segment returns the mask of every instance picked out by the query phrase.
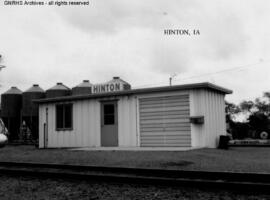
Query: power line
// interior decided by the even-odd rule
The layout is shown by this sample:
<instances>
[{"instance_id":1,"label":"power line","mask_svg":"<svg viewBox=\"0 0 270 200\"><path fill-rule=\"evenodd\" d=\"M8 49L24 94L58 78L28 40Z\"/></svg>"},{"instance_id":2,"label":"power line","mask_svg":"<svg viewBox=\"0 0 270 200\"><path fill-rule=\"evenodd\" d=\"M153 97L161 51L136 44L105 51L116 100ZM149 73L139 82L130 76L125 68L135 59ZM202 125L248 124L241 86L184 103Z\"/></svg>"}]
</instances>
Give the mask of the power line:
<instances>
[{"instance_id":1,"label":"power line","mask_svg":"<svg viewBox=\"0 0 270 200\"><path fill-rule=\"evenodd\" d=\"M183 79L179 78L175 79L175 81L179 80L184 81L182 80L187 80L197 78L203 77L211 75L217 75L215 74L225 73L238 70L241 71L251 67L257 65L264 63L269 63L270 61L268 60L269 61L264 61L260 60L259 62L251 64L244 65L231 68L224 70L214 72L210 73L203 74L189 77ZM148 86L152 86L161 84L166 83L167 83L167 81L163 81L158 83L152 84L150 84L137 86L134 88L138 88Z\"/></svg>"},{"instance_id":2,"label":"power line","mask_svg":"<svg viewBox=\"0 0 270 200\"><path fill-rule=\"evenodd\" d=\"M247 68L260 64L270 62L270 61L265 61L267 62L261 61L256 63L241 66L237 67L235 67L228 69L215 72L203 74L195 76L190 77L183 79L181 79L182 80L186 80L196 78L207 76L212 75L223 73L234 71L238 70L241 71L246 69ZM176 80L180 80L180 79L174 79Z\"/></svg>"}]
</instances>

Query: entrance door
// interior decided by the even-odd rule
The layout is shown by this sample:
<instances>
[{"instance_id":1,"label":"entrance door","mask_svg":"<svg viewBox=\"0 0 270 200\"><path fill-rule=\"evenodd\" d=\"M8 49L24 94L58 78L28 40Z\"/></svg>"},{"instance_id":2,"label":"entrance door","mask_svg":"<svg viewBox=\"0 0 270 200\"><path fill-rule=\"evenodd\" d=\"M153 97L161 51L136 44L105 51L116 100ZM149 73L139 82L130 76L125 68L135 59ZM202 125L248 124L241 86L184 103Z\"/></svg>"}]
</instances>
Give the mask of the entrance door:
<instances>
[{"instance_id":1,"label":"entrance door","mask_svg":"<svg viewBox=\"0 0 270 200\"><path fill-rule=\"evenodd\" d=\"M101 105L101 146L118 146L118 118L117 105L117 101L110 101L106 102L102 102Z\"/></svg>"}]
</instances>

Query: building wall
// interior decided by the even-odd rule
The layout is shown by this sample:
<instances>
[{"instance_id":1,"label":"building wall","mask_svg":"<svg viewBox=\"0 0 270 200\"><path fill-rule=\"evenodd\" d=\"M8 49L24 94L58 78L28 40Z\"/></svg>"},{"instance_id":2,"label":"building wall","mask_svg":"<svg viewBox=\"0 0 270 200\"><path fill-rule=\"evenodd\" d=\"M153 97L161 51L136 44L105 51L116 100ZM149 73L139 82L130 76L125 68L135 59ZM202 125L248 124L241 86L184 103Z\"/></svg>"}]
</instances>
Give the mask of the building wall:
<instances>
[{"instance_id":1,"label":"building wall","mask_svg":"<svg viewBox=\"0 0 270 200\"><path fill-rule=\"evenodd\" d=\"M84 101L73 102L73 130L57 131L55 129L56 125L55 112L55 104L44 104L40 105L39 110L40 115L39 132L39 143L40 147L44 147L44 129L43 124L46 123L46 108L48 108L48 147L79 147L96 146L100 146L100 109L99 102L87 100L82 100Z\"/></svg>"},{"instance_id":2,"label":"building wall","mask_svg":"<svg viewBox=\"0 0 270 200\"><path fill-rule=\"evenodd\" d=\"M101 143L100 138L101 127L100 120L101 119L100 112L100 104L99 100L84 100L80 101L73 102L73 130L57 131L55 129L56 125L55 112L55 103L47 104L43 104L39 106L40 119L39 126L39 146L44 148L44 129L43 124L46 123L46 108L48 108L48 143L47 147L99 147ZM136 133L136 101L135 97L124 96L124 97L119 98L118 105L118 128L119 146L137 146Z\"/></svg>"},{"instance_id":3,"label":"building wall","mask_svg":"<svg viewBox=\"0 0 270 200\"><path fill-rule=\"evenodd\" d=\"M197 89L195 90L190 90L174 92L169 92L146 94L117 97L118 101L118 129L119 147L133 147L140 146L139 107L138 102L140 98L164 96L187 94L190 94L190 116L196 116L200 115L204 116L205 124L199 125L191 124L191 147L216 147L218 142L219 135L225 134L225 107L224 94L219 93L204 89ZM39 125L39 147L44 148L44 129L43 124L46 123L46 108L48 108L48 147L99 147L101 143L100 138L101 138L100 109L100 100L107 100L103 98L104 99L96 99L82 100L73 102L73 130L69 131L56 131L55 128L55 103L45 104L41 104L39 107L39 114L40 118Z\"/></svg>"},{"instance_id":4,"label":"building wall","mask_svg":"<svg viewBox=\"0 0 270 200\"><path fill-rule=\"evenodd\" d=\"M191 124L192 140L192 147L208 147L213 148L217 147L220 135L226 135L225 108L225 95L223 94L204 89L190 91L191 107L191 116L204 116L204 124L199 125L197 124Z\"/></svg>"},{"instance_id":5,"label":"building wall","mask_svg":"<svg viewBox=\"0 0 270 200\"><path fill-rule=\"evenodd\" d=\"M136 108L137 104L137 98L134 96L126 96L120 98L118 104L118 126L119 146L122 147L136 147L137 145L137 131L136 124L137 112Z\"/></svg>"}]
</instances>

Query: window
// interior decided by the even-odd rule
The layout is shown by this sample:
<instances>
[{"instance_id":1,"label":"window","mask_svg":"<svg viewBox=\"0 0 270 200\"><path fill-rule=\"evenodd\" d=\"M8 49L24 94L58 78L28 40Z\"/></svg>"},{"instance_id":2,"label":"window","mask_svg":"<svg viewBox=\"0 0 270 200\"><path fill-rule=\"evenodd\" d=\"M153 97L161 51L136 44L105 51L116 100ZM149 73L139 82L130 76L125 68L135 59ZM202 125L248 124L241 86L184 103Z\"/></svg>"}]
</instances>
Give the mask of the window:
<instances>
[{"instance_id":1,"label":"window","mask_svg":"<svg viewBox=\"0 0 270 200\"><path fill-rule=\"evenodd\" d=\"M104 104L104 125L111 125L115 124L115 108L114 104Z\"/></svg>"},{"instance_id":2,"label":"window","mask_svg":"<svg viewBox=\"0 0 270 200\"><path fill-rule=\"evenodd\" d=\"M56 105L56 130L68 130L72 129L72 104L58 104L60 105Z\"/></svg>"}]
</instances>

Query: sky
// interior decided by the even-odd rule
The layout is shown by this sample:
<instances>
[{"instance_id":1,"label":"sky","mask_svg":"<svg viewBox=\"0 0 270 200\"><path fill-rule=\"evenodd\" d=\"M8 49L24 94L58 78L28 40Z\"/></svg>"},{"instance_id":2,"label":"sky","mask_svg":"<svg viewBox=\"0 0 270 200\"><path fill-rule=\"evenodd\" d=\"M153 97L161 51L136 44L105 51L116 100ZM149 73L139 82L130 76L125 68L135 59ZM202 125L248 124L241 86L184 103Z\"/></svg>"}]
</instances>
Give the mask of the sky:
<instances>
[{"instance_id":1,"label":"sky","mask_svg":"<svg viewBox=\"0 0 270 200\"><path fill-rule=\"evenodd\" d=\"M59 6L55 5L33 6L18 6L4 5L4 1L0 1L0 53L2 57L0 64L7 66L0 73L0 93L4 92L12 86L16 86L23 92L34 84L38 84L45 90L53 86L59 81L71 88L77 85L86 79L94 84L109 81L114 76L118 76L131 84L132 88L143 88L169 85L169 77L174 76L172 83L176 85L191 83L208 82L233 90L233 94L226 96L226 100L237 104L243 100L253 100L257 97L262 96L263 92L270 90L270 0L262 0L149 0L145 1L141 0L90 0L89 6ZM194 35L167 35L163 33L166 29L192 30L199 30L200 34Z\"/></svg>"}]
</instances>

